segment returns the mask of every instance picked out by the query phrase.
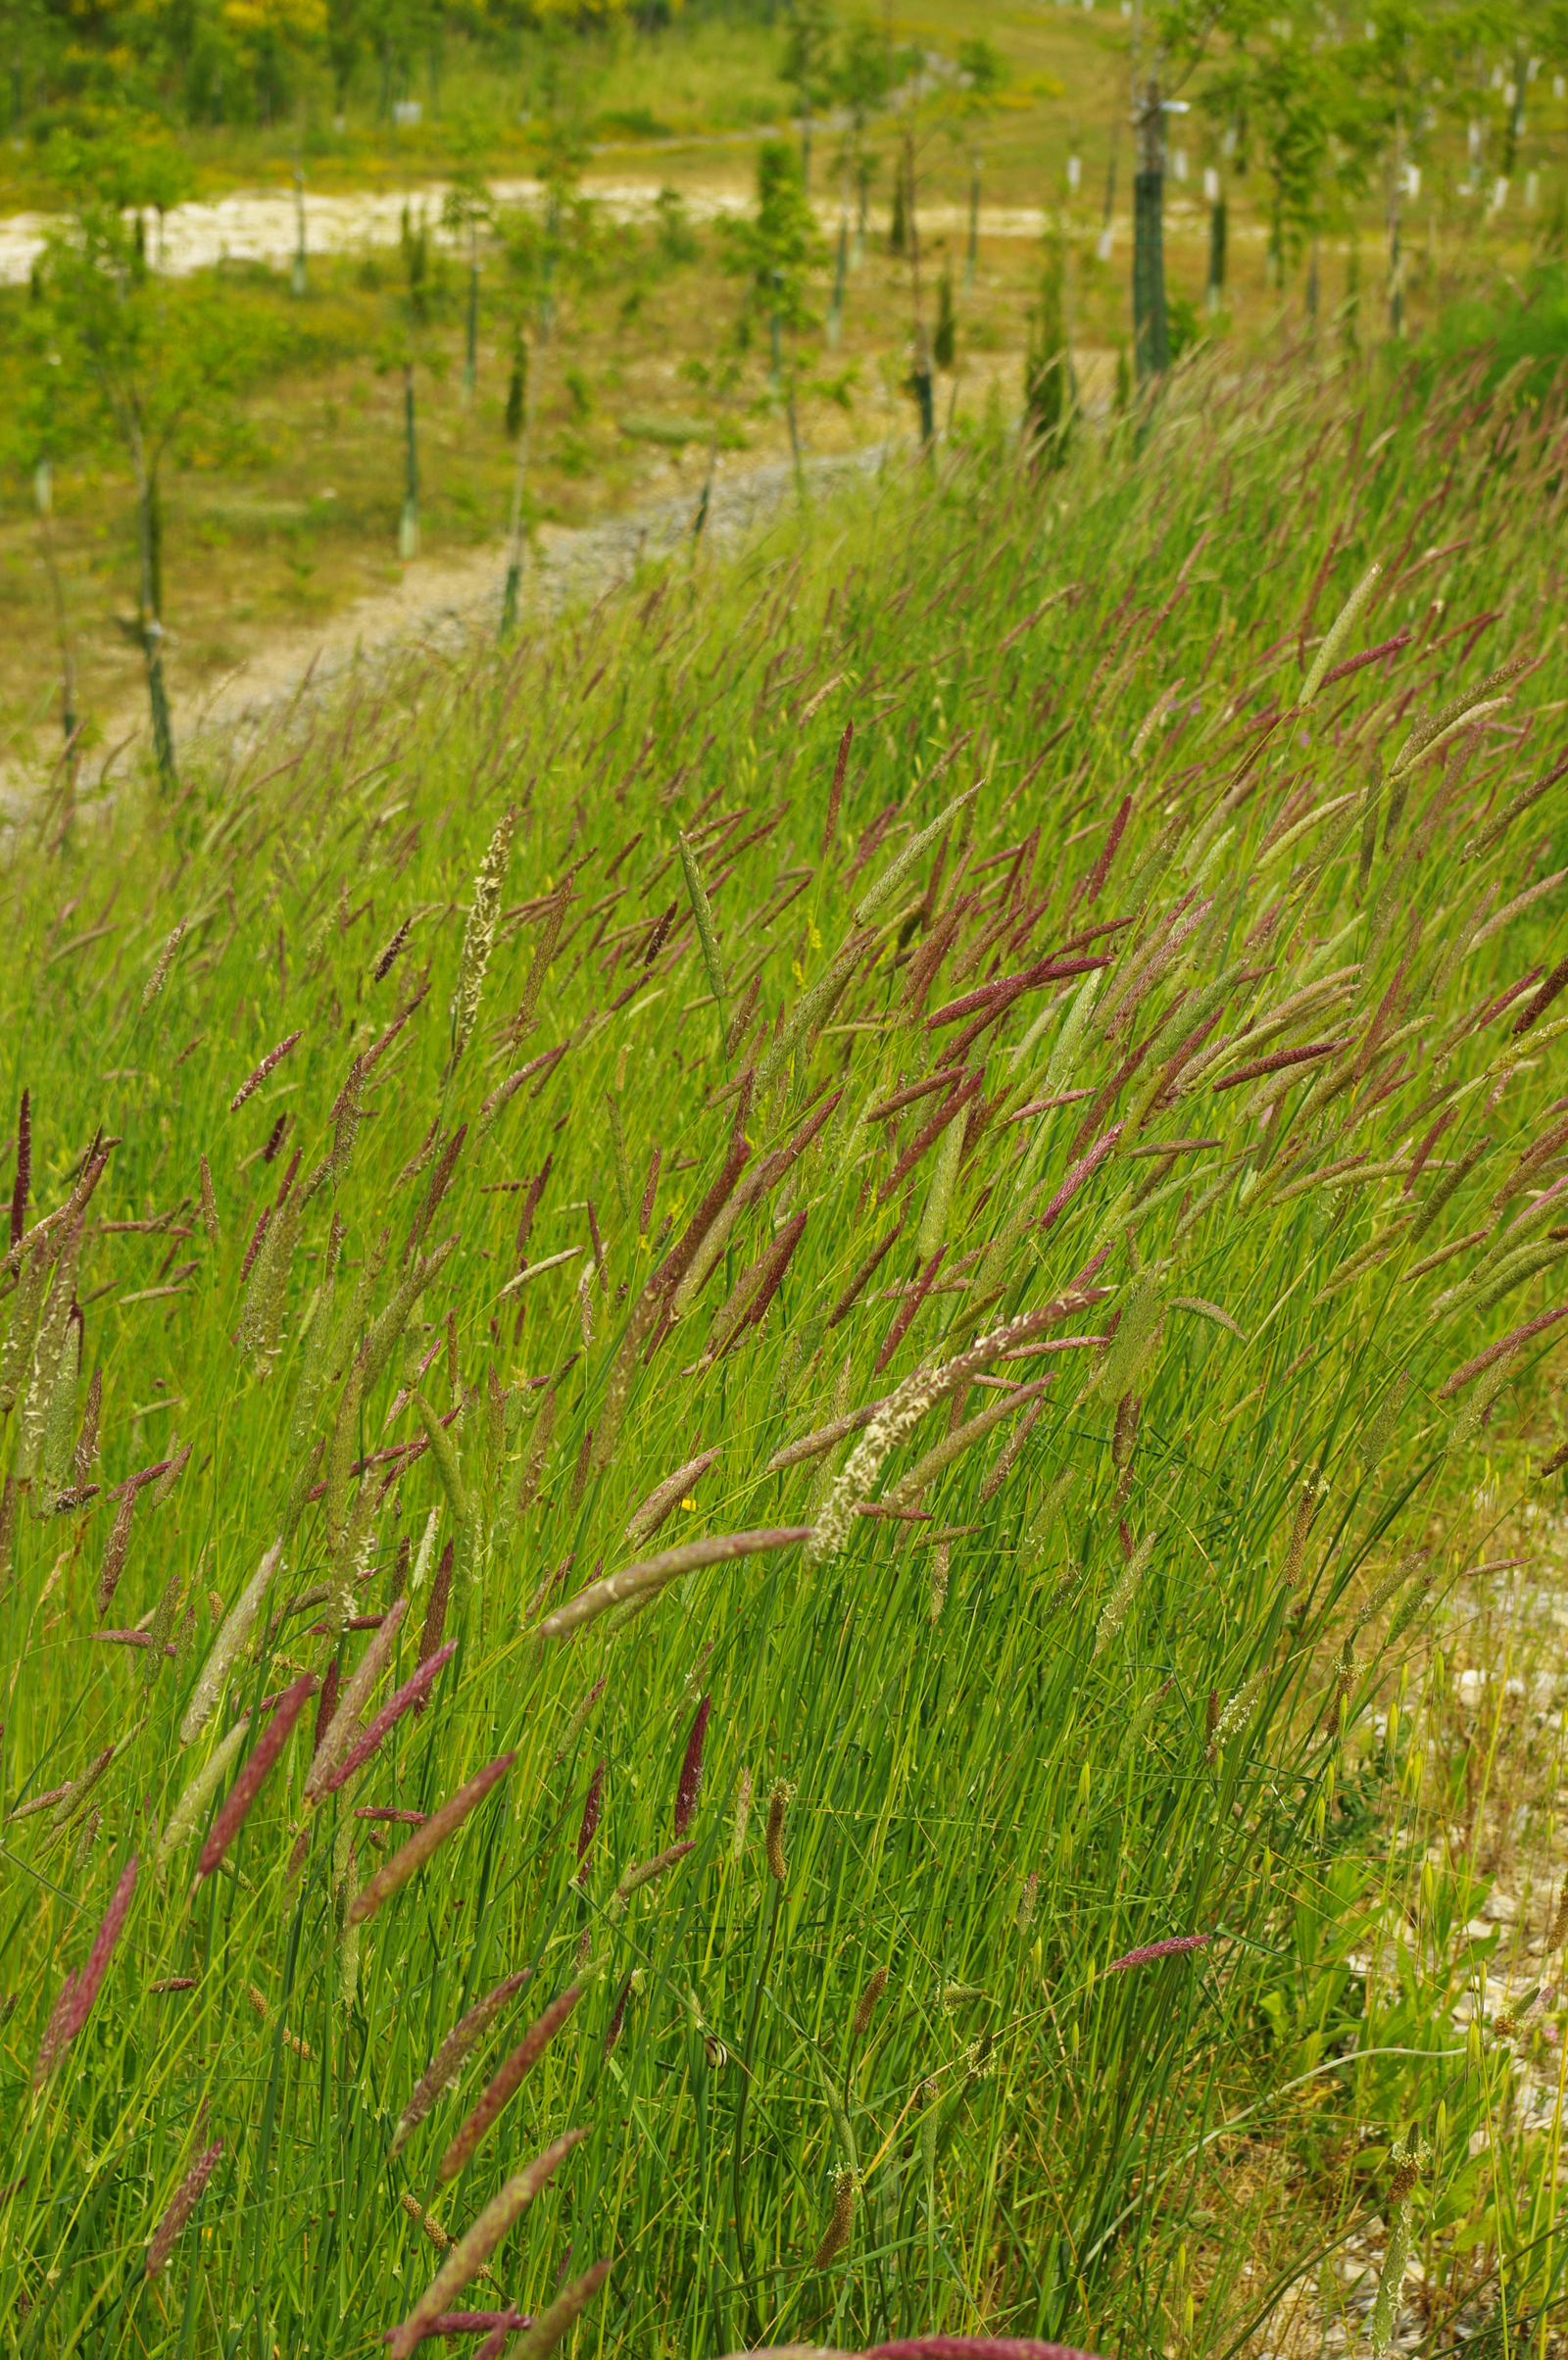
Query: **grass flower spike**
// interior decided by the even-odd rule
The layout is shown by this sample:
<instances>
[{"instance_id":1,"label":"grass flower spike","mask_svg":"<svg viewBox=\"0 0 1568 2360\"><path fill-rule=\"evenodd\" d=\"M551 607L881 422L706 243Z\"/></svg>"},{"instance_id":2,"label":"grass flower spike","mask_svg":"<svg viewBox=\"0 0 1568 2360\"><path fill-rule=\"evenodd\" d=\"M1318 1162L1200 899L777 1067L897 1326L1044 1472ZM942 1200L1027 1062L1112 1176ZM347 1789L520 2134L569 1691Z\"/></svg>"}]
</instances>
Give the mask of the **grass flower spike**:
<instances>
[{"instance_id":1,"label":"grass flower spike","mask_svg":"<svg viewBox=\"0 0 1568 2360\"><path fill-rule=\"evenodd\" d=\"M137 1880L138 1860L132 1853L119 1881L96 1933L85 1963L78 1975L68 1978L54 2005L34 2060L31 2083L35 2090L41 2088L85 2024L96 1999L127 1915Z\"/></svg>"}]
</instances>

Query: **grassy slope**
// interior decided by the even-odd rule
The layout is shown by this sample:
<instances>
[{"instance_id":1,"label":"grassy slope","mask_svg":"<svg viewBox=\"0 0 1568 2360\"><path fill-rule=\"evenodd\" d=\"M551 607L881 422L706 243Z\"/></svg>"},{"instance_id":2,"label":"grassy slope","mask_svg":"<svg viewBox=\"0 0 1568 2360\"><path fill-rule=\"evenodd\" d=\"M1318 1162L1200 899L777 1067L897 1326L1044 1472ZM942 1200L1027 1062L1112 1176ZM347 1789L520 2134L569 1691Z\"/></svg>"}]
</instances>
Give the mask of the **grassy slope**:
<instances>
[{"instance_id":1,"label":"grassy slope","mask_svg":"<svg viewBox=\"0 0 1568 2360\"><path fill-rule=\"evenodd\" d=\"M1553 946L1549 896L1469 953L1481 910L1501 910L1543 865L1558 791L1478 851L1555 755L1551 672L1530 673L1446 768L1423 762L1363 830L1368 763L1393 768L1421 701L1551 644L1556 416L1488 414L1451 385L1423 413L1258 379L1225 397L1199 382L1135 459L1126 444L1022 478L1000 452L804 524L732 579L650 584L550 642L466 672L409 667L305 728L303 742L193 784L172 811L127 795L16 846L8 972L13 1082L34 1106L33 1200L61 1203L100 1130L118 1137L79 1244L85 1353L54 1391L47 1344L13 1412L23 1495L5 1590L1 2312L12 2348L363 2351L412 2307L436 2258L400 2197L457 2232L508 2172L570 2126L589 2131L549 2193L500 2247L496 2283L524 2306L602 2254L614 2268L588 2326L634 2352L718 2353L749 2338L847 2343L941 2325L1223 2352L1320 2224L1330 2237L1387 2189L1397 2128L1443 2142L1418 2194L1439 2308L1534 2237L1509 2301L1555 2283L1540 2144L1467 2155L1507 2087L1507 2055L1449 2051L1453 1977L1438 1936L1466 1913L1463 1864L1420 1888L1404 1981L1351 1972L1369 1910L1415 1895L1419 1715L1375 1725L1377 1633L1463 1546L1475 1391L1441 1392L1484 1342L1538 1308L1537 1278L1491 1309L1428 1316L1484 1244L1425 1276L1416 1261L1491 1220L1562 1072L1553 1011L1521 1043L1507 1017L1465 1026ZM836 1555L793 1547L690 1576L561 1643L540 1617L670 1541L818 1520L844 1449L781 1478L764 1471L787 1439L883 1393L1087 1271L1103 1295L1046 1327L1054 1372L1037 1423L1014 1412L924 1489L933 1525L862 1517ZM369 1643L341 1619L384 1612L409 1579L407 1540L457 1544L450 1596L432 1563L396 1637L401 1679L438 1631L459 1643L428 1708L313 1816L302 1876L289 1880L308 1762L300 1738L270 1776L222 1873L190 1889L203 1820L156 1875L157 1829L240 1708ZM954 1052L920 1017L1100 925L1102 1017L1162 939L1130 1024L1095 1019L1076 1047L1079 978L1036 985L961 1053L983 1087L937 1148L892 1184L938 1096L881 1126L861 1114ZM678 1324L630 1329L643 1289L710 1189L737 1114L720 1094L760 1065L748 1171L842 1093L807 1154L762 1188ZM1165 1111L1139 1105L1189 1030L1176 998L1228 976L1210 1048L1337 975L1257 1052L1341 1044L1292 1085L1209 1086L1253 1060L1246 1034ZM514 1754L506 1783L356 1938L343 1908L404 1833L355 1809L431 1810L487 1761ZM770 1076L769 1045L855 926L854 908L954 792L978 799L898 885L849 981ZM1299 682L1298 658L1376 551L1389 568L1345 652L1412 630L1397 653L1326 692L1309 718L1259 726ZM504 809L517 814L479 1024L453 1071L449 1008L474 878ZM38 2095L28 2079L52 2008L132 1853L130 1914L89 2021ZM456 2185L437 2169L488 2071L573 1979L583 1997ZM441 2038L481 1992L527 1965L529 1986L395 2162L394 2123ZM220 1619L282 1536L286 1567L204 1729L177 1736ZM364 1396L355 1340L392 1295L408 1239L459 1241ZM699 1698L710 1697L694 1848L621 1911L618 1878L674 1841L676 1789ZM144 2288L142 2251L193 2153L224 2148L167 2276ZM745 1271L804 1214L783 1284L760 1322L706 1367ZM263 1254L242 1283L259 1216L337 1137L291 1258ZM728 987L714 1008L676 860L677 822L695 831ZM453 1409L464 1522L432 1453L357 1465ZM115 1486L189 1447L169 1498L138 1493L113 1598ZM719 1451L641 1549L624 1536L633 1508L694 1456ZM960 1286L927 1295L902 1344L889 1325L939 1236ZM1398 1223L1489 1134L1491 1150L1419 1241ZM429 988L341 1123L350 1061ZM1456 1084L1457 1117L1414 1177L1431 1092ZM99 1457L72 1455L91 1369L103 1371ZM1042 1233L1036 1222L1094 1140L1112 1149ZM823 846L834 749L856 722L837 834ZM852 2169L858 2200L842 2250L812 2262ZM1107 1975L1141 1944L1202 1934L1207 1946ZM827 1323L869 1249L897 1240L847 1317ZM98 1625L178 1633L173 1668ZM236 1113L245 1073L279 1040L300 1042ZM936 1407L889 1464L895 1476L948 1428ZM857 2044L853 2012L875 1968L890 1982ZM788 1793L780 1885L761 1822ZM643 1340L617 1435L612 1373ZM555 1053L486 1124L508 1073ZM371 963L402 923L409 947L382 982Z\"/></svg>"},{"instance_id":2,"label":"grassy slope","mask_svg":"<svg viewBox=\"0 0 1568 2360\"><path fill-rule=\"evenodd\" d=\"M285 273L232 268L223 292L253 360L235 421L193 420L168 486L165 551L170 665L177 715L280 629L309 627L400 580L396 530L403 490L402 379L375 367L396 326L396 264L385 254L365 270L356 257L316 257L308 301L293 300ZM957 366L939 412L978 420L994 378L1014 404L1040 264L1032 239L986 239L975 289L961 269L972 145L981 153L988 208L1058 204L1070 150L1084 163L1073 222L1072 333L1085 398L1103 404L1130 325L1129 166L1120 157L1117 243L1106 263L1096 254L1113 124L1123 107L1125 22L1103 8L1009 13L988 27L1009 68L1000 106L988 117L928 127L919 158L927 304L944 268L956 278ZM611 229L601 238L591 281L568 298L543 380L531 487L540 516L573 524L651 497L680 496L697 467L621 434L621 421L702 409L678 365L709 362L742 305L715 239L704 232L693 262L670 269L647 232ZM680 136L596 149L590 184L751 192L758 123L786 116L778 28L698 22L649 37L573 44L564 55L558 103L601 127L640 109ZM405 133L378 122L379 74L366 69L339 135L319 91L309 109L309 194L419 186L450 172L471 133L495 175L511 179L536 169L544 86L538 58L505 69L453 40L440 114ZM419 382L424 553L439 562L500 537L510 508L513 454L502 430L518 300L500 252L483 272L478 400L462 403L463 270L452 261L432 348L443 368ZM58 454L54 530L88 725L112 744L141 711L140 659L128 622L137 582L131 478L109 445ZM900 123L873 123L872 254L850 280L843 350L805 339L800 425L809 450L907 433L908 268L884 251ZM20 748L55 754L60 711L55 616L33 508L33 447L18 438L0 500L0 713ZM1517 210L1481 224L1450 193L1462 149L1427 172L1440 202L1407 230L1407 326L1418 328L1484 265L1523 270L1531 225ZM183 135L201 196L292 185L295 127L195 127ZM1228 333L1244 350L1276 330L1281 297L1266 277L1261 221L1267 187L1257 171L1232 183ZM1168 187L1167 261L1171 289L1200 307L1209 233L1198 176L1206 152L1194 119L1189 181ZM788 431L760 337L736 406L754 464L786 456ZM26 295L0 298L0 404L22 416ZM895 21L897 37L954 51L973 12L947 0ZM1363 210L1362 336L1379 332L1379 197ZM1531 117L1530 168L1550 172L1567 117L1544 92ZM14 154L8 207L51 203L31 151ZM1331 249L1321 260L1325 332L1347 290L1348 256ZM816 187L832 197L836 139L817 139ZM825 318L832 272L824 269L812 304Z\"/></svg>"}]
</instances>

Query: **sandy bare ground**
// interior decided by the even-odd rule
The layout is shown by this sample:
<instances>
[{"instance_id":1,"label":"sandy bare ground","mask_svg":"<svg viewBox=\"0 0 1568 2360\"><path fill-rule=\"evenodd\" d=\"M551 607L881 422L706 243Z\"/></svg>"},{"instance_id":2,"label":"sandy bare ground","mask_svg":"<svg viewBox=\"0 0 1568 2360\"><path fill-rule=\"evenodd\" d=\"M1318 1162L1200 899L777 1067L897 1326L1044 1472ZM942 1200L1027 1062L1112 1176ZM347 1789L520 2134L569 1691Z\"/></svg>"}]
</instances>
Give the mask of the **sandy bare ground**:
<instances>
[{"instance_id":1,"label":"sandy bare ground","mask_svg":"<svg viewBox=\"0 0 1568 2360\"><path fill-rule=\"evenodd\" d=\"M177 276L226 260L260 262L279 270L290 266L298 245L298 215L292 190L239 191L213 202L185 202L167 213L158 232L157 254L162 267ZM438 180L392 189L318 195L306 190L306 251L321 254L359 251L368 246L396 244L406 207L439 223L446 184ZM598 172L587 175L582 188L613 220L643 221L653 219L662 180ZM0 283L26 281L51 224L49 215L27 212L0 218ZM733 170L724 177L682 187L690 217L701 223L750 214L755 202L749 172ZM981 206L978 228L982 239L1039 239L1055 217L1040 207ZM539 180L525 179L495 181L490 192L498 206L543 210L547 195ZM919 220L925 234L955 236L968 231L968 209L948 205L921 205ZM1173 224L1200 213L1195 200L1173 189L1167 197L1167 215ZM835 226L840 216L836 195L819 198L815 207L825 227ZM1130 236L1129 222L1117 221L1114 236ZM1091 217L1085 212L1076 223L1080 231Z\"/></svg>"},{"instance_id":2,"label":"sandy bare ground","mask_svg":"<svg viewBox=\"0 0 1568 2360\"><path fill-rule=\"evenodd\" d=\"M294 194L284 190L235 192L212 203L188 202L171 210L164 220L158 257L162 267L178 276L227 260L262 262L275 269L287 269L297 249L298 221ZM305 196L307 252L339 253L397 242L405 208L423 209L432 222L439 222L445 183L435 181L397 189ZM0 220L0 282L25 282L51 224L44 213L20 213ZM655 203L662 181L593 176L584 181L584 191L614 220L641 221L655 218ZM748 214L756 201L749 185L713 184L685 191L689 214L700 222ZM987 237L1039 237L1047 220L1040 208L983 208L980 232ZM536 179L493 182L492 195L498 205L544 210L546 191ZM967 227L967 213L952 206L921 208L921 226L950 233ZM818 204L823 221L837 221L837 204Z\"/></svg>"}]
</instances>

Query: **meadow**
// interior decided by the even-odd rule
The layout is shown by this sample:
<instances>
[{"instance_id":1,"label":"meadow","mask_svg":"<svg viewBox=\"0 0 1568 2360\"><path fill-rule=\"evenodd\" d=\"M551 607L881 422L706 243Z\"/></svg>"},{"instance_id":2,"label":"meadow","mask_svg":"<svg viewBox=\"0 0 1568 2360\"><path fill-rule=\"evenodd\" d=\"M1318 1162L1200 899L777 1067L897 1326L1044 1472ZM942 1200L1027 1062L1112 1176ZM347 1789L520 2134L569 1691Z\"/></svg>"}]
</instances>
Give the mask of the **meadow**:
<instances>
[{"instance_id":1,"label":"meadow","mask_svg":"<svg viewBox=\"0 0 1568 2360\"><path fill-rule=\"evenodd\" d=\"M1286 364L1179 372L1156 411L1042 456L997 430L784 521L735 568L686 560L581 615L454 664L410 656L293 710L265 746L189 758L174 797L140 779L73 801L61 768L12 842L6 985L12 1088L0 1735L0 2335L8 2352L239 2355L574 2348L687 2355L985 2334L1198 2356L1372 2345L1548 2350L1562 2307L1555 1723L1461 1680L1463 1599L1484 1617L1558 1455L1564 999L1558 916L1561 395L1464 367L1324 374ZM1505 1882L1523 1892L1512 1932L1480 1914Z\"/></svg>"}]
</instances>

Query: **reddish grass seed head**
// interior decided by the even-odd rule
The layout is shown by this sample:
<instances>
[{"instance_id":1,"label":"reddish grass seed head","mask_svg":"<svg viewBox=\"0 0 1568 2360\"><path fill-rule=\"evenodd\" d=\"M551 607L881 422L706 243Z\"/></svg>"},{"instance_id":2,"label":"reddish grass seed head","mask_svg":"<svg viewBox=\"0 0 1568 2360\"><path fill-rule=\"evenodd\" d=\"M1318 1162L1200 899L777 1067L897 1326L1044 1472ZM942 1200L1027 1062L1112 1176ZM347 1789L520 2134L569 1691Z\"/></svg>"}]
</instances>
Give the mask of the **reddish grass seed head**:
<instances>
[{"instance_id":1,"label":"reddish grass seed head","mask_svg":"<svg viewBox=\"0 0 1568 2360\"><path fill-rule=\"evenodd\" d=\"M242 1260L239 1284L243 1286L261 1251L270 1221L272 1208L270 1205L264 1205L258 1217Z\"/></svg>"},{"instance_id":2,"label":"reddish grass seed head","mask_svg":"<svg viewBox=\"0 0 1568 2360\"><path fill-rule=\"evenodd\" d=\"M451 2141L438 2169L441 2182L453 2181L468 2164L511 2097L577 2005L582 1995L582 1986L572 1985L544 2010L518 2044L506 2059Z\"/></svg>"},{"instance_id":3,"label":"reddish grass seed head","mask_svg":"<svg viewBox=\"0 0 1568 2360\"><path fill-rule=\"evenodd\" d=\"M372 980L376 982L384 980L403 950L409 936L412 920L405 917L388 941L374 963L372 970Z\"/></svg>"},{"instance_id":4,"label":"reddish grass seed head","mask_svg":"<svg viewBox=\"0 0 1568 2360\"><path fill-rule=\"evenodd\" d=\"M618 2040L626 2006L632 1988L632 1973L628 1972L622 1983L613 2006L603 2043L603 2055L608 2058Z\"/></svg>"},{"instance_id":5,"label":"reddish grass seed head","mask_svg":"<svg viewBox=\"0 0 1568 2360\"><path fill-rule=\"evenodd\" d=\"M334 1656L322 1681L318 1703L313 1745L313 1761L319 1752L325 1735L331 1724L337 1708L340 1681L339 1664Z\"/></svg>"},{"instance_id":6,"label":"reddish grass seed head","mask_svg":"<svg viewBox=\"0 0 1568 2360\"><path fill-rule=\"evenodd\" d=\"M848 2242L853 2227L857 2192L854 2173L842 2169L835 2177L833 2210L827 2227L812 2259L812 2268L819 2271L826 2269Z\"/></svg>"},{"instance_id":7,"label":"reddish grass seed head","mask_svg":"<svg viewBox=\"0 0 1568 2360\"><path fill-rule=\"evenodd\" d=\"M176 923L167 938L141 996L138 1013L144 1014L163 990L172 962L190 922L182 916Z\"/></svg>"},{"instance_id":8,"label":"reddish grass seed head","mask_svg":"<svg viewBox=\"0 0 1568 2360\"><path fill-rule=\"evenodd\" d=\"M680 1772L674 1814L674 1831L677 1837L684 1835L694 1813L702 1785L704 1745L710 1706L710 1696L706 1693L700 1702L690 1730Z\"/></svg>"},{"instance_id":9,"label":"reddish grass seed head","mask_svg":"<svg viewBox=\"0 0 1568 2360\"><path fill-rule=\"evenodd\" d=\"M576 1844L576 1855L579 1863L583 1860L600 1824L605 1760L601 1758L595 1768L585 1799Z\"/></svg>"},{"instance_id":10,"label":"reddish grass seed head","mask_svg":"<svg viewBox=\"0 0 1568 2360\"><path fill-rule=\"evenodd\" d=\"M265 1780L282 1750L318 1683L315 1673L304 1673L281 1695L271 1718L214 1821L198 1860L197 1881L216 1872L233 1839L237 1836Z\"/></svg>"},{"instance_id":11,"label":"reddish grass seed head","mask_svg":"<svg viewBox=\"0 0 1568 2360\"><path fill-rule=\"evenodd\" d=\"M515 1759L514 1749L493 1760L443 1803L354 1897L348 1913L351 1923L362 1923L397 1893L470 1814L512 1767Z\"/></svg>"},{"instance_id":12,"label":"reddish grass seed head","mask_svg":"<svg viewBox=\"0 0 1568 2360\"><path fill-rule=\"evenodd\" d=\"M188 2221L207 2183L222 2154L224 2142L220 2136L199 2155L177 2189L149 2245L144 2266L145 2276L150 2280L166 2267L180 2232Z\"/></svg>"},{"instance_id":13,"label":"reddish grass seed head","mask_svg":"<svg viewBox=\"0 0 1568 2360\"><path fill-rule=\"evenodd\" d=\"M450 1540L443 1549L427 1607L421 1638L419 1659L421 1668L433 1659L441 1648L454 1566L454 1544ZM415 1701L414 1710L424 1711L426 1699L422 1694Z\"/></svg>"},{"instance_id":14,"label":"reddish grass seed head","mask_svg":"<svg viewBox=\"0 0 1568 2360\"><path fill-rule=\"evenodd\" d=\"M201 1205L203 1222L211 1243L216 1246L221 1233L215 1190L207 1157L204 1154L200 1158Z\"/></svg>"},{"instance_id":15,"label":"reddish grass seed head","mask_svg":"<svg viewBox=\"0 0 1568 2360\"><path fill-rule=\"evenodd\" d=\"M260 1088L282 1058L287 1056L302 1037L303 1028L299 1028L269 1052L241 1084L231 1100L228 1111L235 1112Z\"/></svg>"},{"instance_id":16,"label":"reddish grass seed head","mask_svg":"<svg viewBox=\"0 0 1568 2360\"><path fill-rule=\"evenodd\" d=\"M85 2024L108 1968L109 1961L125 1921L138 1875L138 1857L132 1853L115 1889L80 1975L68 1980L60 1994L46 2026L33 2068L33 2089L40 2088L57 2062Z\"/></svg>"},{"instance_id":17,"label":"reddish grass seed head","mask_svg":"<svg viewBox=\"0 0 1568 2360\"><path fill-rule=\"evenodd\" d=\"M341 1691L337 1711L313 1756L305 1790L306 1802L315 1803L331 1786L345 1754L358 1742L360 1714L376 1688L393 1650L406 1610L407 1599L399 1599L382 1616L349 1617L350 1624L372 1629L368 1648Z\"/></svg>"},{"instance_id":18,"label":"reddish grass seed head","mask_svg":"<svg viewBox=\"0 0 1568 2360\"><path fill-rule=\"evenodd\" d=\"M1133 1950L1110 1962L1104 1972L1115 1973L1168 1956L1196 1950L1206 1946L1212 1939L1211 1935L1200 1934L1170 1938Z\"/></svg>"},{"instance_id":19,"label":"reddish grass seed head","mask_svg":"<svg viewBox=\"0 0 1568 2360\"><path fill-rule=\"evenodd\" d=\"M649 1232L656 1202L662 1162L662 1148L656 1143L653 1147L647 1178L639 1209L639 1236L646 1236Z\"/></svg>"},{"instance_id":20,"label":"reddish grass seed head","mask_svg":"<svg viewBox=\"0 0 1568 2360\"><path fill-rule=\"evenodd\" d=\"M1083 896L1085 909L1092 907L1105 881L1132 811L1132 796L1124 799L1110 827L1106 840L1088 876Z\"/></svg>"},{"instance_id":21,"label":"reddish grass seed head","mask_svg":"<svg viewBox=\"0 0 1568 2360\"><path fill-rule=\"evenodd\" d=\"M115 1520L106 1541L96 1595L97 1611L102 1615L108 1612L124 1567L136 1496L134 1488L128 1488L122 1492Z\"/></svg>"},{"instance_id":22,"label":"reddish grass seed head","mask_svg":"<svg viewBox=\"0 0 1568 2360\"><path fill-rule=\"evenodd\" d=\"M340 1764L323 1782L323 1793L336 1792L356 1773L378 1747L395 1724L408 1710L420 1708L428 1689L457 1651L457 1641L449 1642L422 1662L413 1676L387 1701L362 1732Z\"/></svg>"},{"instance_id":23,"label":"reddish grass seed head","mask_svg":"<svg viewBox=\"0 0 1568 2360\"><path fill-rule=\"evenodd\" d=\"M417 2126L425 2119L444 2090L456 2080L463 2062L492 2019L507 2006L530 1976L531 1970L523 1969L514 1973L476 2002L442 2040L424 2074L419 2078L398 2122L389 2152L395 2156Z\"/></svg>"},{"instance_id":24,"label":"reddish grass seed head","mask_svg":"<svg viewBox=\"0 0 1568 2360\"><path fill-rule=\"evenodd\" d=\"M494 2326L475 2350L474 2360L499 2360L512 2335L514 2322L510 2314L504 2317L498 2316L500 2323ZM517 2314L516 2319L519 2323L522 2315Z\"/></svg>"},{"instance_id":25,"label":"reddish grass seed head","mask_svg":"<svg viewBox=\"0 0 1568 2360\"><path fill-rule=\"evenodd\" d=\"M854 720L846 724L838 750L821 845L820 858L825 860L832 847L836 832L849 758L854 736Z\"/></svg>"},{"instance_id":26,"label":"reddish grass seed head","mask_svg":"<svg viewBox=\"0 0 1568 2360\"><path fill-rule=\"evenodd\" d=\"M452 2311L439 2314L430 2324L428 2335L433 2337L454 2337L465 2335L492 2332L474 2353L473 2360L483 2360L483 2356L503 2347L492 2339L499 2335L503 2341L514 2331L532 2325L531 2316L513 2307L505 2311ZM394 2331L388 2329L382 2335L382 2342L390 2342ZM485 2277L490 2273L482 2272L478 2276Z\"/></svg>"}]
</instances>

